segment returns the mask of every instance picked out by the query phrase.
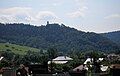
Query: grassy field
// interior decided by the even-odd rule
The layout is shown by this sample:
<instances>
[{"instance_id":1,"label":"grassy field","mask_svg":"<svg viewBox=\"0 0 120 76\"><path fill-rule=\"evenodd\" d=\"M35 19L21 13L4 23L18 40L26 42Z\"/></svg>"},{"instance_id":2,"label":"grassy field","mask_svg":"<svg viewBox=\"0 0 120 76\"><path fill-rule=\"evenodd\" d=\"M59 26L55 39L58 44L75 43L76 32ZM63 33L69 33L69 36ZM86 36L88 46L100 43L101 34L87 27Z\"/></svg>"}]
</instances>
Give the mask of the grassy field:
<instances>
[{"instance_id":1,"label":"grassy field","mask_svg":"<svg viewBox=\"0 0 120 76\"><path fill-rule=\"evenodd\" d=\"M0 51L11 51L15 53L15 54L19 54L22 55L26 54L28 50L35 51L36 51L36 52L40 50L40 49L33 48L25 46L15 45L17 44L4 43L0 43Z\"/></svg>"}]
</instances>

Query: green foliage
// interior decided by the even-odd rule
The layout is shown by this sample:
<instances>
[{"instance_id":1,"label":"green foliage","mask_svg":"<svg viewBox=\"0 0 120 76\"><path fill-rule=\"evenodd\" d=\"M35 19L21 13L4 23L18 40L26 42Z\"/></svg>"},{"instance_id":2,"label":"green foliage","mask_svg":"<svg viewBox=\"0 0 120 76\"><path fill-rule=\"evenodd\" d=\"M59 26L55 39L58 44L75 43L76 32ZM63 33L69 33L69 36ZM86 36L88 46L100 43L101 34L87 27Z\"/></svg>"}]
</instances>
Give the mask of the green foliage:
<instances>
[{"instance_id":1,"label":"green foliage","mask_svg":"<svg viewBox=\"0 0 120 76\"><path fill-rule=\"evenodd\" d=\"M5 45L5 47L10 47L7 45Z\"/></svg>"},{"instance_id":2,"label":"green foliage","mask_svg":"<svg viewBox=\"0 0 120 76\"><path fill-rule=\"evenodd\" d=\"M18 64L23 63L21 64L30 63L28 64L33 63L43 63L48 60L48 58L47 54L43 53L41 53L41 51L36 52L32 51L29 50L26 54L27 55L25 55L20 58L19 59Z\"/></svg>"},{"instance_id":3,"label":"green foliage","mask_svg":"<svg viewBox=\"0 0 120 76\"><path fill-rule=\"evenodd\" d=\"M0 36L0 42L7 42L22 45L24 45L36 48L42 49L55 48L59 50L57 51L63 51L65 52L73 50L80 51L84 51L95 50L107 52L114 51L120 51L120 50L119 46L111 41L107 38L95 33L85 32L79 31L73 28L68 27L63 24L62 25L56 24L49 24L45 26L39 26L41 27L34 26L27 24L18 24L14 23L16 24L0 24L0 31L1 29ZM23 52L22 50L18 53L22 52L21 53Z\"/></svg>"},{"instance_id":4,"label":"green foliage","mask_svg":"<svg viewBox=\"0 0 120 76\"><path fill-rule=\"evenodd\" d=\"M17 44L4 43L0 43L0 51L9 51L7 52L11 51L16 54L24 55L28 52L27 51L31 50L34 51L38 51L39 49L29 47L25 46L15 45Z\"/></svg>"},{"instance_id":5,"label":"green foliage","mask_svg":"<svg viewBox=\"0 0 120 76\"><path fill-rule=\"evenodd\" d=\"M114 42L120 45L120 31L117 31L113 32L104 33L100 34L108 38Z\"/></svg>"},{"instance_id":6,"label":"green foliage","mask_svg":"<svg viewBox=\"0 0 120 76\"><path fill-rule=\"evenodd\" d=\"M86 57L95 58L105 58L106 56L104 55L106 54L100 51L87 51L86 53L85 51L85 55Z\"/></svg>"},{"instance_id":7,"label":"green foliage","mask_svg":"<svg viewBox=\"0 0 120 76\"><path fill-rule=\"evenodd\" d=\"M58 56L58 52L57 49L53 48L51 48L47 50L48 56L51 60L52 59Z\"/></svg>"},{"instance_id":8,"label":"green foliage","mask_svg":"<svg viewBox=\"0 0 120 76\"><path fill-rule=\"evenodd\" d=\"M10 49L6 49L6 51L12 51Z\"/></svg>"},{"instance_id":9,"label":"green foliage","mask_svg":"<svg viewBox=\"0 0 120 76\"><path fill-rule=\"evenodd\" d=\"M3 56L8 60L12 60L14 53L10 51L5 51L1 52L2 57Z\"/></svg>"},{"instance_id":10,"label":"green foliage","mask_svg":"<svg viewBox=\"0 0 120 76\"><path fill-rule=\"evenodd\" d=\"M10 66L8 62L7 61L4 61L0 62L0 69L3 67L9 67Z\"/></svg>"},{"instance_id":11,"label":"green foliage","mask_svg":"<svg viewBox=\"0 0 120 76\"><path fill-rule=\"evenodd\" d=\"M68 64L58 64L52 63L53 69L54 69L53 72L65 72L71 70L73 67L67 63Z\"/></svg>"},{"instance_id":12,"label":"green foliage","mask_svg":"<svg viewBox=\"0 0 120 76\"><path fill-rule=\"evenodd\" d=\"M1 57L2 55L5 59L5 61L6 59L8 63L11 63L10 67L11 65L12 67L12 63L13 64L16 66L20 64L24 64L28 63L26 64L35 63L42 63L43 65L43 63L48 61L48 55L45 51L44 53L42 52L41 54L42 49L41 51L35 51L37 52L33 51L29 51L31 50L27 51L27 53L23 55L13 53L12 51L1 51L0 54L1 52ZM1 66L2 66L2 65L1 64Z\"/></svg>"}]
</instances>

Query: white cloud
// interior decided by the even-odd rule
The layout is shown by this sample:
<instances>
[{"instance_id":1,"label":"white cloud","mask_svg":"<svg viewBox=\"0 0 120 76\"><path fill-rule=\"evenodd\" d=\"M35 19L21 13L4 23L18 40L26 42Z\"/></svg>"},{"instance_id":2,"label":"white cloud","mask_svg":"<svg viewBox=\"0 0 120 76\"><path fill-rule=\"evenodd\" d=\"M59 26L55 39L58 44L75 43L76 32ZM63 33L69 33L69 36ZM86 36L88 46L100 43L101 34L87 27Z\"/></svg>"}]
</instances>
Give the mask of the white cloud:
<instances>
[{"instance_id":1,"label":"white cloud","mask_svg":"<svg viewBox=\"0 0 120 76\"><path fill-rule=\"evenodd\" d=\"M38 13L36 17L38 19L42 20L46 20L49 19L47 20L57 19L58 18L53 12L47 11L42 11L38 12Z\"/></svg>"},{"instance_id":2,"label":"white cloud","mask_svg":"<svg viewBox=\"0 0 120 76\"><path fill-rule=\"evenodd\" d=\"M54 7L59 6L63 4L62 2L57 2L52 4Z\"/></svg>"},{"instance_id":3,"label":"white cloud","mask_svg":"<svg viewBox=\"0 0 120 76\"><path fill-rule=\"evenodd\" d=\"M84 17L85 15L85 13L88 8L85 6L82 7L78 9L79 10L66 14L71 18L75 18Z\"/></svg>"},{"instance_id":4,"label":"white cloud","mask_svg":"<svg viewBox=\"0 0 120 76\"><path fill-rule=\"evenodd\" d=\"M74 0L77 6L82 7L86 4L86 0Z\"/></svg>"},{"instance_id":5,"label":"white cloud","mask_svg":"<svg viewBox=\"0 0 120 76\"><path fill-rule=\"evenodd\" d=\"M74 11L76 12L68 13L68 15L70 18L74 18L83 17L84 15L84 13L80 11Z\"/></svg>"},{"instance_id":6,"label":"white cloud","mask_svg":"<svg viewBox=\"0 0 120 76\"><path fill-rule=\"evenodd\" d=\"M4 22L7 23L12 21L10 20L14 21L15 21L15 20L14 16L10 15L0 15L0 22Z\"/></svg>"},{"instance_id":7,"label":"white cloud","mask_svg":"<svg viewBox=\"0 0 120 76\"><path fill-rule=\"evenodd\" d=\"M20 22L25 23L37 24L42 25L40 24L44 22L42 21L46 22L47 21L55 22L54 21L60 22L60 18L57 16L56 15L56 14L50 11L35 11L31 8L27 7L11 7L13 8L0 9L0 22L5 23L16 23L14 22L22 23Z\"/></svg>"},{"instance_id":8,"label":"white cloud","mask_svg":"<svg viewBox=\"0 0 120 76\"><path fill-rule=\"evenodd\" d=\"M29 11L31 11L31 8L25 7L11 7L13 8L0 9L1 10L0 13L3 14L13 14L26 13Z\"/></svg>"},{"instance_id":9,"label":"white cloud","mask_svg":"<svg viewBox=\"0 0 120 76\"><path fill-rule=\"evenodd\" d=\"M8 8L0 9L0 22L9 23L7 22L24 22L25 20L26 17L29 17L29 14L31 10L31 8L21 7L15 7L11 8ZM23 20L24 20L24 21L23 21Z\"/></svg>"},{"instance_id":10,"label":"white cloud","mask_svg":"<svg viewBox=\"0 0 120 76\"><path fill-rule=\"evenodd\" d=\"M67 16L71 18L77 18L84 17L86 14L86 12L88 8L85 4L87 3L85 1L87 0L72 0L76 3L74 4L78 7L74 10L72 10L72 12L67 13ZM77 9L77 10L76 11L76 9Z\"/></svg>"},{"instance_id":11,"label":"white cloud","mask_svg":"<svg viewBox=\"0 0 120 76\"><path fill-rule=\"evenodd\" d=\"M106 19L113 19L120 18L120 14L114 14L104 17Z\"/></svg>"}]
</instances>

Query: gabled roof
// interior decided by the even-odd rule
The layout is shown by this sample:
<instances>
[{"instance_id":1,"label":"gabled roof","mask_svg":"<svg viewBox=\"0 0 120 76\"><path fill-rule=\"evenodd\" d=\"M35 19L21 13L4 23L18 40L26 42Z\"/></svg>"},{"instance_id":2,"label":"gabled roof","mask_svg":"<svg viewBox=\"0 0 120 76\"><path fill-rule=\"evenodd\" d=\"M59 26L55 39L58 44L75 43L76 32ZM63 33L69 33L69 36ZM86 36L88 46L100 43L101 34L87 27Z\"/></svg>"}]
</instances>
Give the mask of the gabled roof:
<instances>
[{"instance_id":1,"label":"gabled roof","mask_svg":"<svg viewBox=\"0 0 120 76\"><path fill-rule=\"evenodd\" d=\"M65 61L74 60L72 58L65 56L59 56L54 59L52 60L55 61Z\"/></svg>"},{"instance_id":2,"label":"gabled roof","mask_svg":"<svg viewBox=\"0 0 120 76\"><path fill-rule=\"evenodd\" d=\"M64 64L71 60L74 60L72 58L65 56L59 56L54 59L52 59L53 64L54 63L59 64ZM48 61L48 65L49 64L52 62L50 61Z\"/></svg>"},{"instance_id":3,"label":"gabled roof","mask_svg":"<svg viewBox=\"0 0 120 76\"><path fill-rule=\"evenodd\" d=\"M120 69L120 64L112 64L110 67L110 68L119 69Z\"/></svg>"},{"instance_id":4,"label":"gabled roof","mask_svg":"<svg viewBox=\"0 0 120 76\"><path fill-rule=\"evenodd\" d=\"M81 70L85 69L88 70L88 67L85 65L86 66L80 65L79 66L73 69L73 71L77 71L78 69Z\"/></svg>"}]
</instances>

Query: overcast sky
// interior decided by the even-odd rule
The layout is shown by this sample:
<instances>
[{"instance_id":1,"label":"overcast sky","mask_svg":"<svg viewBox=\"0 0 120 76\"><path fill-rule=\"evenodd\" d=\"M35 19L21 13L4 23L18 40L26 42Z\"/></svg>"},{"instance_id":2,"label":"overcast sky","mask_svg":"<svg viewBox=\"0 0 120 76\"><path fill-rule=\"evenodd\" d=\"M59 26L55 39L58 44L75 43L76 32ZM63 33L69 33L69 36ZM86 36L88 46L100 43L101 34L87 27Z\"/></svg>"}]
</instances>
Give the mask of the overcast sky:
<instances>
[{"instance_id":1,"label":"overcast sky","mask_svg":"<svg viewBox=\"0 0 120 76\"><path fill-rule=\"evenodd\" d=\"M46 24L46 21L50 21L50 23L57 23L61 24L62 23L68 26L73 27L79 30L93 32L99 33L104 32L108 32L113 31L120 30L120 0L0 0L0 22L5 23L22 23L33 24L38 26Z\"/></svg>"}]
</instances>

